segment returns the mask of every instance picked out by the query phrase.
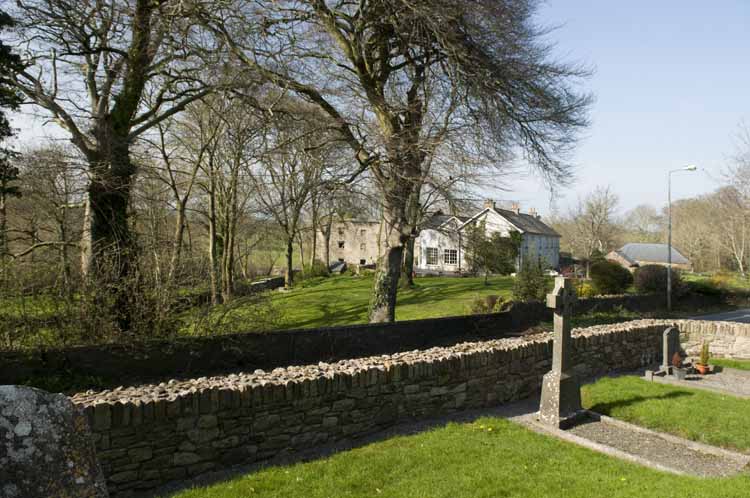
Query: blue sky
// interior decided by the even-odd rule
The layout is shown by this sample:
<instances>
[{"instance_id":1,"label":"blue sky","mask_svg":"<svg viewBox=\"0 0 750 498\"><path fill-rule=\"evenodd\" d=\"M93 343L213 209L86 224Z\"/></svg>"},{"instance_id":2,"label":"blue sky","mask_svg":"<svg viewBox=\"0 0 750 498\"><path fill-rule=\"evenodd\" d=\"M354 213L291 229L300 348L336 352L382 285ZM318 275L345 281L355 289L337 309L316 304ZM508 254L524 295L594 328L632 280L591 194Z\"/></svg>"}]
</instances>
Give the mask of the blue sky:
<instances>
[{"instance_id":1,"label":"blue sky","mask_svg":"<svg viewBox=\"0 0 750 498\"><path fill-rule=\"evenodd\" d=\"M714 190L721 171L736 148L736 135L743 120L750 121L750 1L746 0L662 0L617 2L610 0L547 0L540 9L539 22L560 27L549 38L557 42L556 53L568 60L580 62L595 67L595 75L584 85L597 97L591 113L592 123L572 158L577 166L577 178L571 187L558 190L557 206L563 211L579 197L599 185L610 185L620 195L622 212L644 202L661 206L666 199L666 171L690 163L698 165L702 170L675 177L674 190L676 199ZM550 211L549 194L536 178L506 178L510 190L501 196L507 200L520 201L524 209L534 206L544 214ZM14 123L22 128L21 141L26 142L42 134L59 136L50 124L42 131L39 120L22 119Z\"/></svg>"},{"instance_id":2,"label":"blue sky","mask_svg":"<svg viewBox=\"0 0 750 498\"><path fill-rule=\"evenodd\" d=\"M643 203L661 205L666 202L666 171L690 163L698 165L702 170L673 177L675 198L697 195L715 189L722 169L736 149L739 126L744 119L750 126L750 0L720 0L713 2L693 0L630 0L626 2L583 0L547 0L540 10L540 22L561 27L549 37L557 42L557 53L567 59L593 65L596 74L585 84L597 97L591 113L592 124L576 151L577 179L571 188L562 190L558 205L563 211L581 195L599 185L611 185L621 198L622 211ZM510 184L516 190L505 194L507 198L521 201L524 207L534 205L543 213L549 213L549 194L541 190L538 181L531 179Z\"/></svg>"}]
</instances>

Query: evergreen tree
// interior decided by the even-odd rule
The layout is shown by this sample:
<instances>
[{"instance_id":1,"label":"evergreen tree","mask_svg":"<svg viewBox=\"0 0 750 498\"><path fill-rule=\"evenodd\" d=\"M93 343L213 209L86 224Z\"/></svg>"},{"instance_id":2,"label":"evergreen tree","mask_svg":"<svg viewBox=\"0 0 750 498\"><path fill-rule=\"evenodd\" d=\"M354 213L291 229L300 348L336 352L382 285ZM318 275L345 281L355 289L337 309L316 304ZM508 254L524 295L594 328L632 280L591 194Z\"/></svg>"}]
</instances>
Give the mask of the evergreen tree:
<instances>
[{"instance_id":1,"label":"evergreen tree","mask_svg":"<svg viewBox=\"0 0 750 498\"><path fill-rule=\"evenodd\" d=\"M513 294L516 301L528 302L529 301L544 301L547 294L550 288L550 281L545 274L541 259L537 258L535 262L533 258L529 257L524 259L520 269L518 271L514 285Z\"/></svg>"},{"instance_id":2,"label":"evergreen tree","mask_svg":"<svg viewBox=\"0 0 750 498\"><path fill-rule=\"evenodd\" d=\"M4 263L4 259L8 251L7 242L6 211L6 202L9 197L20 195L20 191L14 183L18 178L18 169L11 164L11 160L15 154L12 150L4 146L4 141L14 134L6 114L6 110L16 110L21 101L20 96L10 84L7 75L22 68L21 60L17 55L12 53L9 47L0 41L0 267ZM6 29L13 26L13 20L4 11L0 10L0 33Z\"/></svg>"},{"instance_id":3,"label":"evergreen tree","mask_svg":"<svg viewBox=\"0 0 750 498\"><path fill-rule=\"evenodd\" d=\"M11 48L0 40L0 142L12 135L12 129L5 113L5 109L16 110L21 101L21 99L15 88L11 85L8 76L11 72L20 70L22 66L21 60L17 54L12 53ZM8 28L13 26L13 20L8 14L0 9L0 34ZM1 149L4 155L8 152L3 149Z\"/></svg>"},{"instance_id":4,"label":"evergreen tree","mask_svg":"<svg viewBox=\"0 0 750 498\"><path fill-rule=\"evenodd\" d=\"M512 273L516 269L515 264L520 249L520 233L511 231L510 237L502 237L500 233L494 233L488 237L486 230L486 225L484 220L469 228L465 245L467 263L470 270L474 275L484 271L485 281L485 286L488 282L488 278L491 273L505 275Z\"/></svg>"}]
</instances>

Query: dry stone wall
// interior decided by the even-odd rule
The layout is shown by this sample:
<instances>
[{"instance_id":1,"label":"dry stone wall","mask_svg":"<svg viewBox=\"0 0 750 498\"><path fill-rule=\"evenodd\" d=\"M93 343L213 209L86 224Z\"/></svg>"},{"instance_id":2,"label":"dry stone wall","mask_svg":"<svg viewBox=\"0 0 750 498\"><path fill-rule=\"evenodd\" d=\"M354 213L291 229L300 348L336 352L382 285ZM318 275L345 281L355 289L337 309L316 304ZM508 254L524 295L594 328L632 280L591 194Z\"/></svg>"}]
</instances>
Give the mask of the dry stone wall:
<instances>
[{"instance_id":1,"label":"dry stone wall","mask_svg":"<svg viewBox=\"0 0 750 498\"><path fill-rule=\"evenodd\" d=\"M684 349L690 355L699 355L703 341L709 341L711 354L720 357L739 359L750 359L750 324L727 322L688 320L682 320L678 322Z\"/></svg>"},{"instance_id":2,"label":"dry stone wall","mask_svg":"<svg viewBox=\"0 0 750 498\"><path fill-rule=\"evenodd\" d=\"M258 462L289 452L367 435L401 421L502 404L527 397L537 391L551 364L551 333L518 338L507 338L341 361L179 381L98 392L79 393L71 399L85 410L95 437L99 458L113 496L123 496L238 464ZM675 322L654 320L646 320L574 330L573 345L577 374L587 378L619 369L632 369L657 361L663 330Z\"/></svg>"}]
</instances>

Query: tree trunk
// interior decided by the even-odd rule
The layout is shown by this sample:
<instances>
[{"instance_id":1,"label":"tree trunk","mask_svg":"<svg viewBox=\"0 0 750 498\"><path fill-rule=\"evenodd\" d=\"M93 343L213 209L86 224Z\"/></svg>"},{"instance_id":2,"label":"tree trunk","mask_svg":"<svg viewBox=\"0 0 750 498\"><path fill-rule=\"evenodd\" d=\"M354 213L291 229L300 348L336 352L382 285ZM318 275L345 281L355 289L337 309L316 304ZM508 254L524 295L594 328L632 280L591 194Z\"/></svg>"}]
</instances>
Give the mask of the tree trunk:
<instances>
[{"instance_id":1,"label":"tree trunk","mask_svg":"<svg viewBox=\"0 0 750 498\"><path fill-rule=\"evenodd\" d=\"M90 179L84 221L82 248L82 272L93 284L101 305L101 298L108 296L106 302L121 332L130 330L132 317L131 300L134 289L130 280L135 264L135 246L129 226L128 211L132 181L135 169L130 160L127 139L116 135L113 130L105 128L106 124L96 130L101 152L88 157Z\"/></svg>"},{"instance_id":2,"label":"tree trunk","mask_svg":"<svg viewBox=\"0 0 750 498\"><path fill-rule=\"evenodd\" d=\"M216 305L220 303L219 284L219 267L217 242L216 196L215 172L212 168L209 177L209 252L211 304Z\"/></svg>"},{"instance_id":3,"label":"tree trunk","mask_svg":"<svg viewBox=\"0 0 750 498\"><path fill-rule=\"evenodd\" d=\"M4 185L0 184L0 283L4 289L7 276L7 270L6 266L7 262L8 243L7 228L7 217L6 196L2 191Z\"/></svg>"},{"instance_id":4,"label":"tree trunk","mask_svg":"<svg viewBox=\"0 0 750 498\"><path fill-rule=\"evenodd\" d=\"M305 269L305 264L304 249L303 244L304 242L302 233L301 231L297 233L297 238L299 249L300 258L301 264L301 268L304 273Z\"/></svg>"},{"instance_id":5,"label":"tree trunk","mask_svg":"<svg viewBox=\"0 0 750 498\"><path fill-rule=\"evenodd\" d=\"M400 283L402 288L407 289L414 287L414 251L415 241L414 237L410 237L405 245L403 255L404 253L401 272L401 279Z\"/></svg>"},{"instance_id":6,"label":"tree trunk","mask_svg":"<svg viewBox=\"0 0 750 498\"><path fill-rule=\"evenodd\" d=\"M324 255L326 263L326 272L328 272L331 264L330 261L330 231L325 235L325 240Z\"/></svg>"},{"instance_id":7,"label":"tree trunk","mask_svg":"<svg viewBox=\"0 0 750 498\"><path fill-rule=\"evenodd\" d=\"M222 298L224 303L228 302L233 298L234 280L234 256L235 234L235 225L231 222L227 224L224 236L224 242L222 256Z\"/></svg>"},{"instance_id":8,"label":"tree trunk","mask_svg":"<svg viewBox=\"0 0 750 498\"><path fill-rule=\"evenodd\" d=\"M401 287L406 289L414 287L413 271L414 265L414 248L415 240L420 219L420 195L421 185L415 185L408 199L406 207L406 215L409 225L409 229L411 234L405 246L401 278Z\"/></svg>"},{"instance_id":9,"label":"tree trunk","mask_svg":"<svg viewBox=\"0 0 750 498\"><path fill-rule=\"evenodd\" d=\"M379 261L374 279L370 306L369 319L370 323L376 323L391 322L395 321L395 312L399 277L401 272L401 265L403 258L403 246L399 246L389 247Z\"/></svg>"},{"instance_id":10,"label":"tree trunk","mask_svg":"<svg viewBox=\"0 0 750 498\"><path fill-rule=\"evenodd\" d=\"M286 289L292 289L294 277L293 274L293 236L287 238L286 259L285 286Z\"/></svg>"},{"instance_id":11,"label":"tree trunk","mask_svg":"<svg viewBox=\"0 0 750 498\"><path fill-rule=\"evenodd\" d=\"M411 233L406 215L406 207L412 185L404 181L395 181L383 190L383 226L387 243L387 248L384 254L379 259L374 278L370 302L369 319L370 323L395 322L395 311L399 279L401 273L404 254L404 247L411 237Z\"/></svg>"},{"instance_id":12,"label":"tree trunk","mask_svg":"<svg viewBox=\"0 0 750 498\"><path fill-rule=\"evenodd\" d=\"M176 274L181 262L181 257L185 228L185 217L187 196L178 203L177 217L172 244L172 253L170 259L169 268L167 276L167 288L171 289L176 279Z\"/></svg>"}]
</instances>

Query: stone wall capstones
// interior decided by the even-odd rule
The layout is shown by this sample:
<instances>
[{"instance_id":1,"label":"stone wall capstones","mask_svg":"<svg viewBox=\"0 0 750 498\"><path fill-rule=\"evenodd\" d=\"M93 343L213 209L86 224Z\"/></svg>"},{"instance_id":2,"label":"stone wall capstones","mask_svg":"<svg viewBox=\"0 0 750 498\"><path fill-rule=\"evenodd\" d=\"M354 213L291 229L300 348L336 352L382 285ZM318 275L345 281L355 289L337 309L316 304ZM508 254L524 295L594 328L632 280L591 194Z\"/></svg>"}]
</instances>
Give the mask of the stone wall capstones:
<instances>
[{"instance_id":1,"label":"stone wall capstones","mask_svg":"<svg viewBox=\"0 0 750 498\"><path fill-rule=\"evenodd\" d=\"M111 494L121 496L239 464L258 462L286 453L371 434L401 421L502 404L530 396L540 389L541 379L551 366L551 334L539 334L522 338L506 338L325 363L200 378L78 394L71 399L85 411L94 433L98 454ZM621 369L633 369L658 361L662 332L672 321L646 320L574 330L572 345L576 373L585 378Z\"/></svg>"}]
</instances>

